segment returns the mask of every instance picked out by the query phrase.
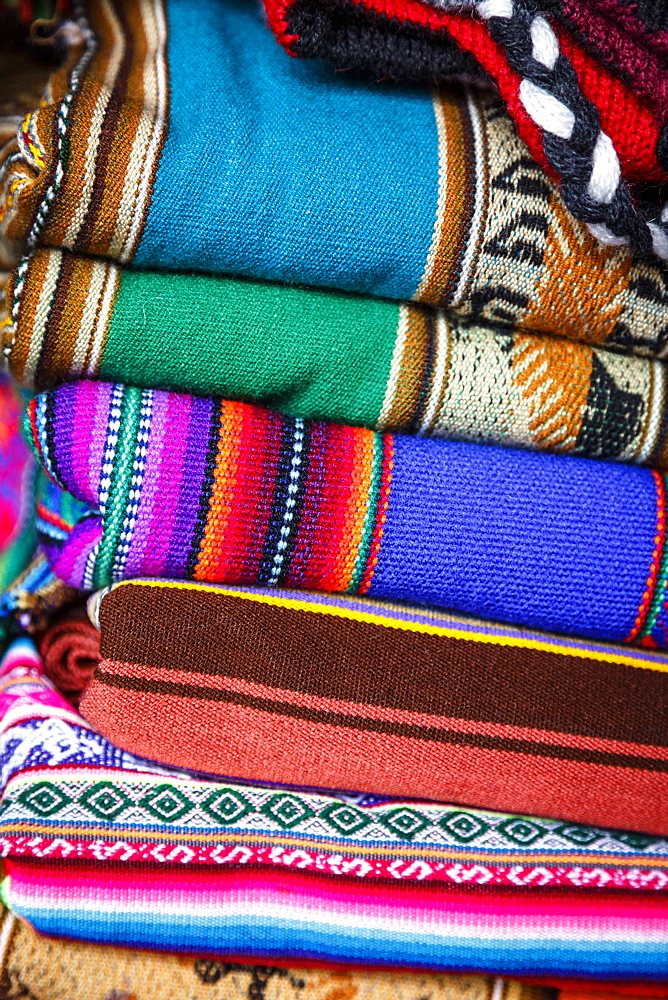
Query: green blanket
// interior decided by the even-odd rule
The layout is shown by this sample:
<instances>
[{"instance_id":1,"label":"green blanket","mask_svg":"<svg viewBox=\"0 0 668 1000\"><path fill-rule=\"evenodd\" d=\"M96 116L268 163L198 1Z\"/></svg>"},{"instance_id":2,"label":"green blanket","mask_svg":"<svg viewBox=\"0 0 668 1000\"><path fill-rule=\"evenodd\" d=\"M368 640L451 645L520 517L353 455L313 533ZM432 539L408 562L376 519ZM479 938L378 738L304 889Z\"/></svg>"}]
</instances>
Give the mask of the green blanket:
<instances>
[{"instance_id":1,"label":"green blanket","mask_svg":"<svg viewBox=\"0 0 668 1000\"><path fill-rule=\"evenodd\" d=\"M8 329L6 350L14 376L24 385L41 390L68 379L83 377L255 401L297 416L369 427L623 460L664 466L665 362L624 355L569 339L493 325L422 306L341 293L206 275L124 270L110 262L42 248L33 257L25 279L16 327Z\"/></svg>"}]
</instances>

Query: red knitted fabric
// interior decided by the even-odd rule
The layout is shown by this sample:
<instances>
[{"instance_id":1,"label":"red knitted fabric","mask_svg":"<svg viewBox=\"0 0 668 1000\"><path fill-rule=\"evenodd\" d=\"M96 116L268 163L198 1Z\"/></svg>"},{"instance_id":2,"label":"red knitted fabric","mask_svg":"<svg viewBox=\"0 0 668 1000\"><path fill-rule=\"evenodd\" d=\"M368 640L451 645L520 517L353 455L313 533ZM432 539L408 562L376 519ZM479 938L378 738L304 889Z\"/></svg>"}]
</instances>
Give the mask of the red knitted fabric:
<instances>
[{"instance_id":1,"label":"red knitted fabric","mask_svg":"<svg viewBox=\"0 0 668 1000\"><path fill-rule=\"evenodd\" d=\"M598 109L602 128L611 138L617 152L623 172L628 179L637 181L652 180L666 182L668 176L658 162L656 150L660 134L660 124L654 111L644 102L621 80L606 69L573 40L571 36L557 24L552 24L563 52L569 59L576 73L582 92Z\"/></svg>"},{"instance_id":2,"label":"red knitted fabric","mask_svg":"<svg viewBox=\"0 0 668 1000\"><path fill-rule=\"evenodd\" d=\"M474 54L483 68L493 76L516 124L520 135L536 161L556 180L556 176L549 166L543 151L541 131L526 114L518 96L520 77L511 68L505 59L502 48L491 38L484 24L467 16L454 15L438 11L414 0L354 0L357 4L401 22L409 21L429 28L437 32L447 30L462 48ZM278 40L292 56L297 56L294 46L300 37L291 33L288 20L289 11L296 0L264 0L268 21Z\"/></svg>"}]
</instances>

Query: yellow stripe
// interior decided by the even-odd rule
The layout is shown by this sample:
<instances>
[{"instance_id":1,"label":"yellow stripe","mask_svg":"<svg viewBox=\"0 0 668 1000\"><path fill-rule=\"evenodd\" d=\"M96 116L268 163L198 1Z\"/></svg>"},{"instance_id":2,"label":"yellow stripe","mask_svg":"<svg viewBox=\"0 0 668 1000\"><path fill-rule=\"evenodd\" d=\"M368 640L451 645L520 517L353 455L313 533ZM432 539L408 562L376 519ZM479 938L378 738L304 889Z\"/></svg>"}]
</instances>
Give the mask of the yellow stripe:
<instances>
[{"instance_id":1,"label":"yellow stripe","mask_svg":"<svg viewBox=\"0 0 668 1000\"><path fill-rule=\"evenodd\" d=\"M493 645L536 650L602 662L615 663L662 672L668 672L668 657L662 660L640 659L625 653L608 653L561 645L556 642L510 636L501 636L386 617L380 614L360 611L301 599L275 596L271 594L256 594L223 587L215 587L183 581L145 580L127 580L115 584L109 591L125 586L138 586L210 592L236 597L266 605L319 613L350 620L379 625L404 631L460 639L465 641L489 643Z\"/></svg>"}]
</instances>

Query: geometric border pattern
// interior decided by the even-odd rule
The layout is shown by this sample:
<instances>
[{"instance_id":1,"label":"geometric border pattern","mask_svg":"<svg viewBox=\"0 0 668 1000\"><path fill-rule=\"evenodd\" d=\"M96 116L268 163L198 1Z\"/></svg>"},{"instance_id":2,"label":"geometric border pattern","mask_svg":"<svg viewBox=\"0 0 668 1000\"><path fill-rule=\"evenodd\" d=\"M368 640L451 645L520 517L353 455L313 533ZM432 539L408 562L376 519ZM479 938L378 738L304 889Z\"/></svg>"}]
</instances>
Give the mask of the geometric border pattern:
<instances>
[{"instance_id":1,"label":"geometric border pattern","mask_svg":"<svg viewBox=\"0 0 668 1000\"><path fill-rule=\"evenodd\" d=\"M36 768L10 778L0 804L0 834L21 823L22 833L32 821L43 833L42 822L84 835L87 828L105 823L110 837L126 837L128 829L154 834L164 828L213 836L232 831L260 834L270 839L281 833L362 844L367 848L398 846L437 851L456 847L462 852L483 851L487 857L511 853L515 860L536 863L547 857L587 864L632 862L644 868L668 867L668 843L661 838L561 822L430 803L405 803L394 800L361 804L358 796L332 795L202 780L188 780L167 775L66 765L60 767Z\"/></svg>"}]
</instances>

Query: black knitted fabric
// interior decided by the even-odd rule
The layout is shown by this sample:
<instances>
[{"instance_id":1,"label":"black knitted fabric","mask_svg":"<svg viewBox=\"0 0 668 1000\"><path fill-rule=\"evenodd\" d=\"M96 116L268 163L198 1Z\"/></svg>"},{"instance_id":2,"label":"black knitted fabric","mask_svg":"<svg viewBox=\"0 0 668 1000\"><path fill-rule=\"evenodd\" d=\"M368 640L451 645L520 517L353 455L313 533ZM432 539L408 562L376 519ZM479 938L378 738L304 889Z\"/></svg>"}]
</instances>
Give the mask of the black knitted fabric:
<instances>
[{"instance_id":1,"label":"black knitted fabric","mask_svg":"<svg viewBox=\"0 0 668 1000\"><path fill-rule=\"evenodd\" d=\"M444 32L435 32L430 28L401 22L369 10L349 0L302 0L289 8L287 18L290 32L300 37L292 47L295 54L301 57L326 59L337 71L348 70L378 79L388 79L406 83L434 83L453 76L484 80L486 76L473 56L460 50L454 41Z\"/></svg>"},{"instance_id":2,"label":"black knitted fabric","mask_svg":"<svg viewBox=\"0 0 668 1000\"><path fill-rule=\"evenodd\" d=\"M668 31L668 0L616 0L617 5L621 8L626 8L645 24L648 29L653 32Z\"/></svg>"}]
</instances>

